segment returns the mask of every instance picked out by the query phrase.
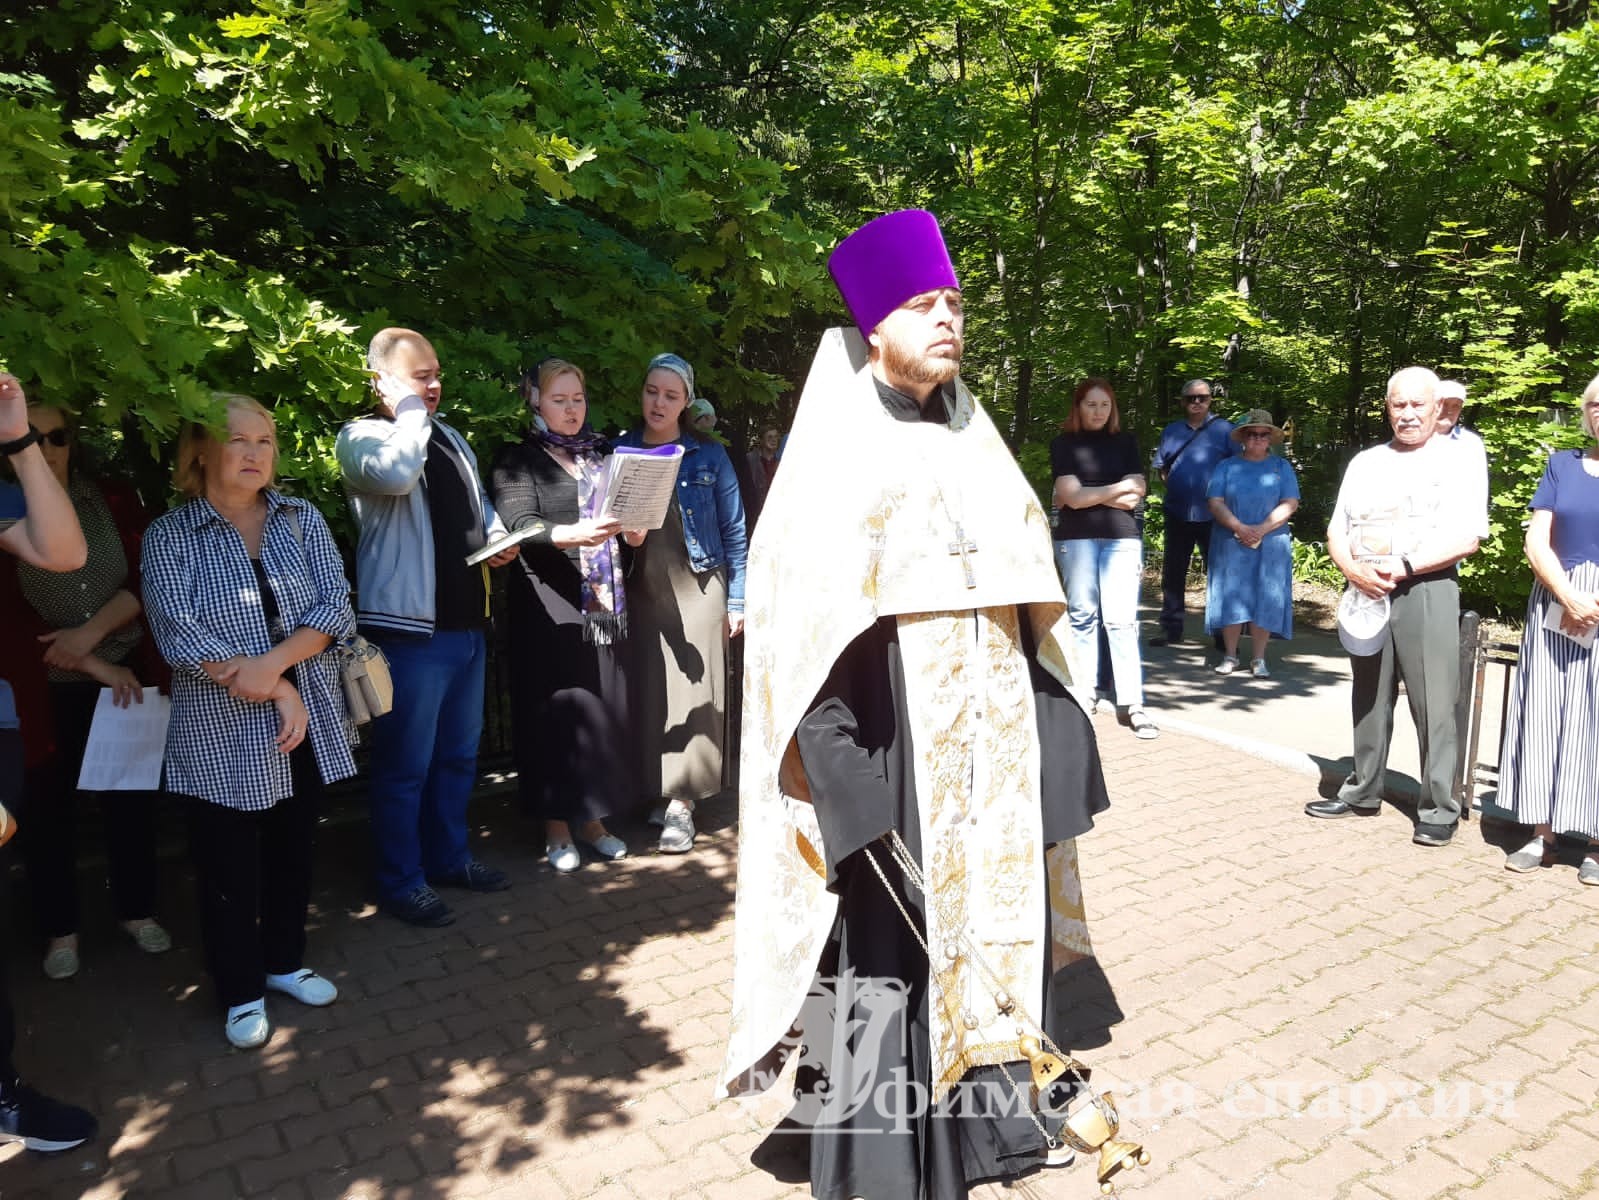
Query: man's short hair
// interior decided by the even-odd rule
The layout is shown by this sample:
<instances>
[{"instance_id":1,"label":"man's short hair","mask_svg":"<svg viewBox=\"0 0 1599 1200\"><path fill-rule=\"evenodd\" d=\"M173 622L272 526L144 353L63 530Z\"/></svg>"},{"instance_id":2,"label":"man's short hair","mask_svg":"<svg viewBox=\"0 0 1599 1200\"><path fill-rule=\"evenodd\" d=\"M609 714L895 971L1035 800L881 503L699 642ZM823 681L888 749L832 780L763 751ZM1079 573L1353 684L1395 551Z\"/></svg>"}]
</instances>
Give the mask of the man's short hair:
<instances>
[{"instance_id":1,"label":"man's short hair","mask_svg":"<svg viewBox=\"0 0 1599 1200\"><path fill-rule=\"evenodd\" d=\"M425 337L414 330L398 327L389 327L381 330L373 336L368 349L366 359L368 370L381 372L386 370L396 350L403 344L430 345Z\"/></svg>"},{"instance_id":2,"label":"man's short hair","mask_svg":"<svg viewBox=\"0 0 1599 1200\"><path fill-rule=\"evenodd\" d=\"M1463 404L1467 397L1467 391L1464 384L1455 380L1439 380L1436 390L1436 395L1439 400L1453 399L1458 400Z\"/></svg>"},{"instance_id":3,"label":"man's short hair","mask_svg":"<svg viewBox=\"0 0 1599 1200\"><path fill-rule=\"evenodd\" d=\"M1214 389L1211 383L1208 379L1200 378L1196 378L1188 381L1183 384L1181 390L1181 395L1188 396L1195 387L1203 386L1206 392L1213 393Z\"/></svg>"},{"instance_id":4,"label":"man's short hair","mask_svg":"<svg viewBox=\"0 0 1599 1200\"><path fill-rule=\"evenodd\" d=\"M1424 387L1429 397L1436 400L1438 396L1439 379L1434 372L1427 368L1419 366L1408 366L1397 371L1389 378L1385 394L1385 399L1393 397L1396 391L1406 390L1413 386Z\"/></svg>"}]
</instances>

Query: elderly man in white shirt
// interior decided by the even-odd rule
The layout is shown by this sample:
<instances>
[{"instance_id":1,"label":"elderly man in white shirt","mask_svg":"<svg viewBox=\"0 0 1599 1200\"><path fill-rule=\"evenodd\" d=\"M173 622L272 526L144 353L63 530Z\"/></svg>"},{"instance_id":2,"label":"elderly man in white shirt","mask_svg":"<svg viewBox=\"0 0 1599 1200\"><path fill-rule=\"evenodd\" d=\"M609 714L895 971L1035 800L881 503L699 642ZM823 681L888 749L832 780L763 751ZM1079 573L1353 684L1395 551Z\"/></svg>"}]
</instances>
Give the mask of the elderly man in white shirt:
<instances>
[{"instance_id":1,"label":"elderly man in white shirt","mask_svg":"<svg viewBox=\"0 0 1599 1200\"><path fill-rule=\"evenodd\" d=\"M1386 401L1393 439L1358 454L1345 471L1328 532L1328 552L1353 587L1372 599L1387 596L1391 612L1385 636L1375 653L1351 656L1355 765L1335 798L1306 804L1308 815L1327 818L1378 814L1399 682L1403 680L1420 745L1422 789L1413 841L1426 847L1447 845L1461 815L1453 787L1459 752L1454 713L1458 682L1459 591L1455 570L1488 533L1486 472L1462 470L1459 447L1435 435L1439 411L1437 376L1423 367L1407 367L1390 377Z\"/></svg>"}]
</instances>

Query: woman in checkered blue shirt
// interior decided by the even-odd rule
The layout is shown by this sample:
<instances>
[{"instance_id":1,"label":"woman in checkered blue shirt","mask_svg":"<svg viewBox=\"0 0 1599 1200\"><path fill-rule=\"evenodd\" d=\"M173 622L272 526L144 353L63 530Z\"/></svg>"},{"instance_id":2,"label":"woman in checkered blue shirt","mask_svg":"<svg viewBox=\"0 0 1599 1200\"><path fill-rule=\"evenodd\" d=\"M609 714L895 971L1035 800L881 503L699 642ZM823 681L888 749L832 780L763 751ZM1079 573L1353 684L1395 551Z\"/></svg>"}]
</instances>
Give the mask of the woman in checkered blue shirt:
<instances>
[{"instance_id":1,"label":"woman in checkered blue shirt","mask_svg":"<svg viewBox=\"0 0 1599 1200\"><path fill-rule=\"evenodd\" d=\"M278 454L273 416L253 399L227 397L227 429L221 440L200 424L187 427L179 441L175 480L189 500L153 523L145 537L142 566L145 605L158 646L173 670L172 715L166 749L165 786L187 806L207 963L226 1013L225 1036L241 1049L263 1045L270 1035L264 993L277 990L309 1005L329 1005L338 995L333 984L303 965L314 828L322 786L354 773L347 722L338 688L334 643L353 632L355 624L342 562L322 516L305 501L284 496L271 487Z\"/></svg>"}]
</instances>

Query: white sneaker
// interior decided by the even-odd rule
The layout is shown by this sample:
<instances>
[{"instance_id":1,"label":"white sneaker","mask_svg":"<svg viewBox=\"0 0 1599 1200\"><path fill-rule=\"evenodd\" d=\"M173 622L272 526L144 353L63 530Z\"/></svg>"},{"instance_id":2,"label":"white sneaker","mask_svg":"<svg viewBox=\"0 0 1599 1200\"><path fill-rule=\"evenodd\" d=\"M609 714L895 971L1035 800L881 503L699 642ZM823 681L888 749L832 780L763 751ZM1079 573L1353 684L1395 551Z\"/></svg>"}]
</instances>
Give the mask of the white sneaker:
<instances>
[{"instance_id":1,"label":"white sneaker","mask_svg":"<svg viewBox=\"0 0 1599 1200\"><path fill-rule=\"evenodd\" d=\"M245 1004L229 1007L225 1023L225 1034L229 1043L240 1049L252 1049L264 1045L270 1037L271 1028L266 1015L264 997Z\"/></svg>"},{"instance_id":2,"label":"white sneaker","mask_svg":"<svg viewBox=\"0 0 1599 1200\"><path fill-rule=\"evenodd\" d=\"M674 854L685 853L692 849L696 835L691 811L681 800L672 800L667 804L664 816L663 827L658 846L659 852Z\"/></svg>"},{"instance_id":3,"label":"white sneaker","mask_svg":"<svg viewBox=\"0 0 1599 1200\"><path fill-rule=\"evenodd\" d=\"M1214 669L1217 674L1224 675L1229 675L1235 672L1238 666L1239 661L1236 656L1229 655L1223 657L1221 661Z\"/></svg>"},{"instance_id":4,"label":"white sneaker","mask_svg":"<svg viewBox=\"0 0 1599 1200\"><path fill-rule=\"evenodd\" d=\"M334 984L311 969L302 969L295 972L280 975L266 974L265 981L267 989L288 995L306 1005L316 1007L327 1006L337 1000L338 990Z\"/></svg>"},{"instance_id":5,"label":"white sneaker","mask_svg":"<svg viewBox=\"0 0 1599 1200\"><path fill-rule=\"evenodd\" d=\"M1251 673L1254 678L1267 678L1271 676L1264 658L1256 658L1251 661Z\"/></svg>"},{"instance_id":6,"label":"white sneaker","mask_svg":"<svg viewBox=\"0 0 1599 1200\"><path fill-rule=\"evenodd\" d=\"M628 849L625 842L613 834L607 833L592 842L580 838L600 857L608 861L617 861L627 857Z\"/></svg>"},{"instance_id":7,"label":"white sneaker","mask_svg":"<svg viewBox=\"0 0 1599 1200\"><path fill-rule=\"evenodd\" d=\"M547 857L552 868L558 873L569 873L577 870L581 864L581 855L572 842L547 844Z\"/></svg>"}]
</instances>

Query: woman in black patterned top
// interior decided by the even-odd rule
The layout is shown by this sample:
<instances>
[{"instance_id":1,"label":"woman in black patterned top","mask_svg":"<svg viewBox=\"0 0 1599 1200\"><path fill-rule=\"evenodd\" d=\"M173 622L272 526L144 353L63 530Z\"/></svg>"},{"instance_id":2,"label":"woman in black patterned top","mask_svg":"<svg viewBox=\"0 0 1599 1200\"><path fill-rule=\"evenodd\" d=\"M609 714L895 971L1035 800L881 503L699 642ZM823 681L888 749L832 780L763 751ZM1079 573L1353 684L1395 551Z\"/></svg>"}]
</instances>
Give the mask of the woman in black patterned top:
<instances>
[{"instance_id":1,"label":"woman in black patterned top","mask_svg":"<svg viewBox=\"0 0 1599 1200\"><path fill-rule=\"evenodd\" d=\"M24 611L7 617L36 624L38 657L18 667L48 679L48 686L22 695L38 695L44 703L28 706L27 721L53 733L53 751L30 769L20 839L40 935L47 941L44 973L55 980L75 975L80 967L76 851L76 782L100 690L109 687L120 707L143 702L143 687L163 683L165 678L139 617L138 546L148 519L131 489L93 481L75 464L75 435L62 410L46 405L29 405L30 425L39 432L45 459L71 499L88 546L88 561L80 570L58 574L18 562L14 568ZM171 948L171 939L153 916L157 884L154 823L157 793L142 790L99 794L106 832L109 881L116 915L142 951L159 954Z\"/></svg>"},{"instance_id":2,"label":"woman in black patterned top","mask_svg":"<svg viewBox=\"0 0 1599 1200\"><path fill-rule=\"evenodd\" d=\"M510 582L510 635L512 694L520 791L525 811L544 820L547 854L553 869L565 873L580 866L579 840L603 861L624 858L627 845L608 831L604 820L622 811L631 795L626 774L627 694L622 649L628 626L616 519L597 516L603 485L606 444L588 425L584 373L572 364L553 358L540 366L537 388L528 392L535 425L523 442L505 447L495 459L492 475L493 504L510 530L540 527L526 543ZM634 546L644 537L624 534Z\"/></svg>"}]
</instances>

